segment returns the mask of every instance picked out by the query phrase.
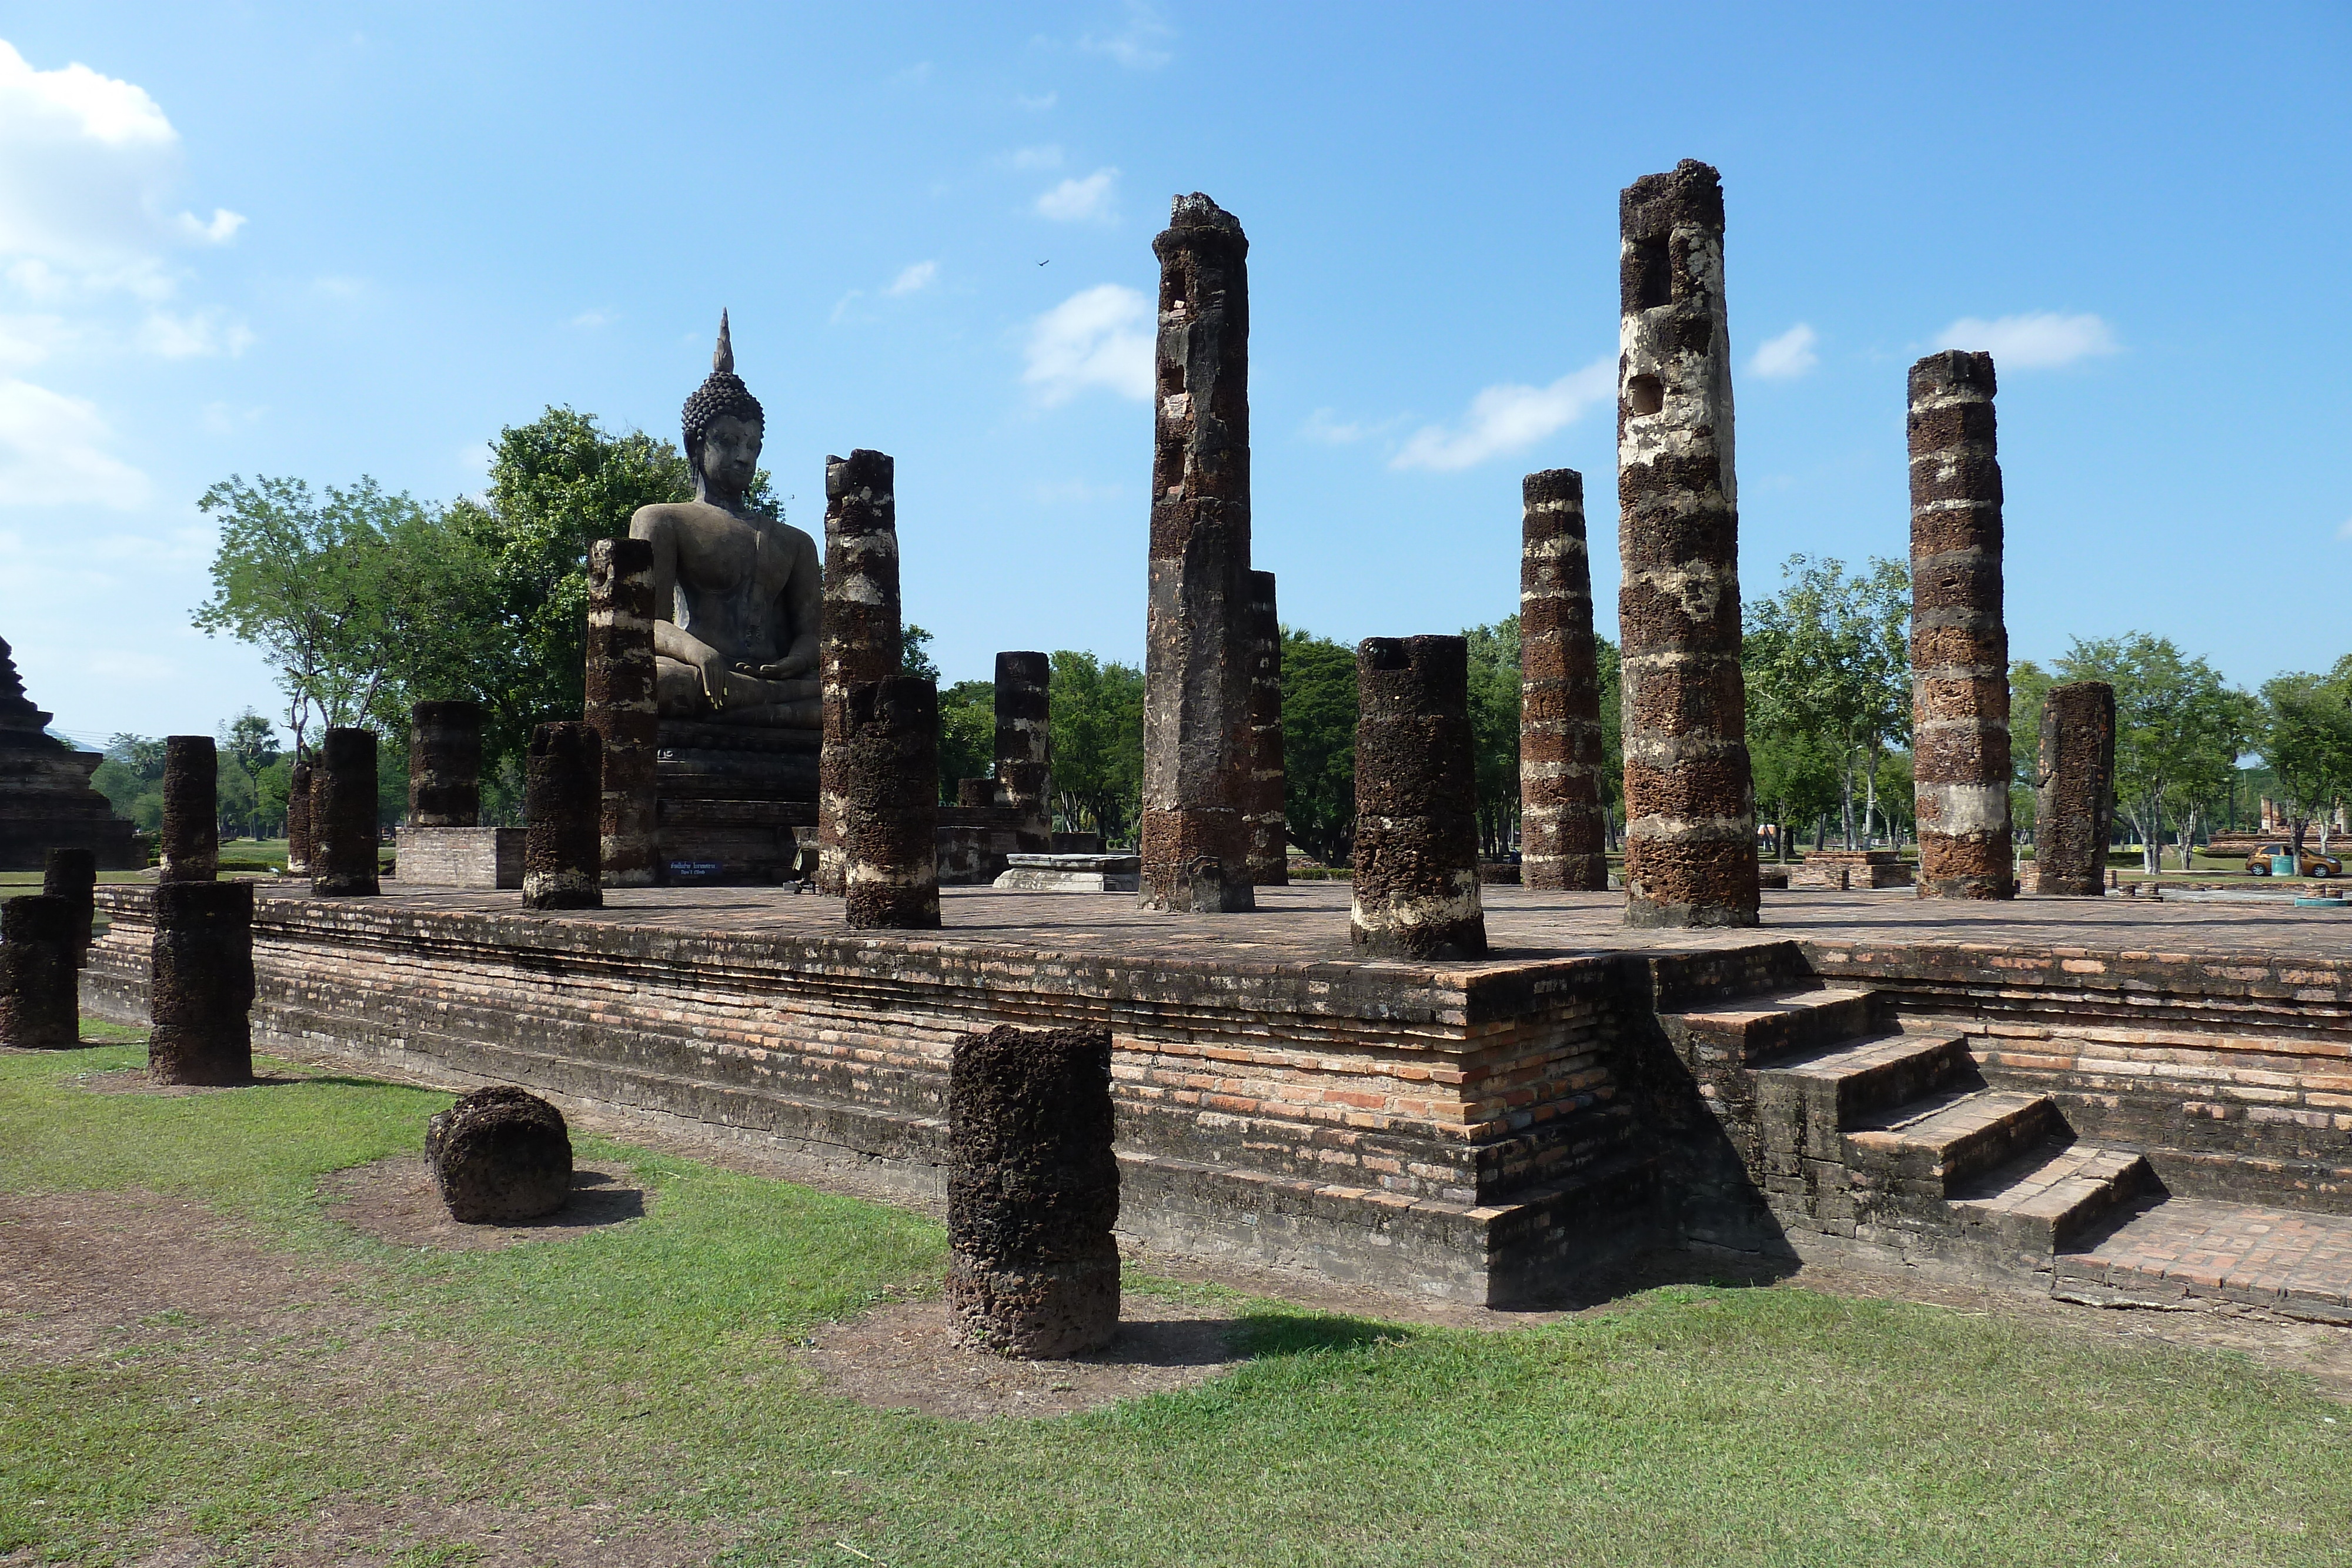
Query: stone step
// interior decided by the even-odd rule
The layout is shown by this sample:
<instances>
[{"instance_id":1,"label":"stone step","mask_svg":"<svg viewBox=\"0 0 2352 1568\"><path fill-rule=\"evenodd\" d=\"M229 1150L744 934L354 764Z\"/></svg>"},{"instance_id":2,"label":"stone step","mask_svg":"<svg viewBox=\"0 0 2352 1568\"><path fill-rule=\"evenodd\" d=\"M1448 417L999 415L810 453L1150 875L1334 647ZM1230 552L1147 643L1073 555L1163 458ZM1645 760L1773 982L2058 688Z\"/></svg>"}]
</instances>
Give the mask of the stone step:
<instances>
[{"instance_id":1,"label":"stone step","mask_svg":"<svg viewBox=\"0 0 2352 1568\"><path fill-rule=\"evenodd\" d=\"M2009 1163L2037 1145L2068 1134L2055 1102L2049 1095L1974 1090L1936 1095L1876 1113L1845 1134L1845 1145L1859 1165L1878 1166L1916 1189L1938 1186L1946 1197L1969 1179Z\"/></svg>"},{"instance_id":2,"label":"stone step","mask_svg":"<svg viewBox=\"0 0 2352 1568\"><path fill-rule=\"evenodd\" d=\"M2041 1259L2072 1248L2120 1207L2160 1189L2152 1167L2139 1150L2094 1143L2060 1141L2042 1145L2000 1168L1987 1172L1967 1183L1950 1200L1963 1225L1990 1233L2007 1249Z\"/></svg>"},{"instance_id":3,"label":"stone step","mask_svg":"<svg viewBox=\"0 0 2352 1568\"><path fill-rule=\"evenodd\" d=\"M1673 1043L1689 1060L1696 1056L1746 1065L1764 1058L1838 1044L1875 1030L1876 993L1863 988L1817 988L1770 993L1717 1003L1702 1009L1660 1015L1660 1021Z\"/></svg>"},{"instance_id":4,"label":"stone step","mask_svg":"<svg viewBox=\"0 0 2352 1568\"><path fill-rule=\"evenodd\" d=\"M2137 1204L2136 1212L2056 1258L2052 1292L2062 1299L2102 1305L2253 1309L2306 1321L2352 1326L2352 1218L2220 1201L2175 1198Z\"/></svg>"},{"instance_id":5,"label":"stone step","mask_svg":"<svg viewBox=\"0 0 2352 1568\"><path fill-rule=\"evenodd\" d=\"M1811 1158L1836 1161L1843 1157L1842 1132L1881 1112L1944 1091L1973 1077L1974 1062L1962 1036L1948 1034L1890 1034L1819 1047L1774 1061L1757 1070L1758 1104L1768 1145L1797 1151Z\"/></svg>"}]
</instances>

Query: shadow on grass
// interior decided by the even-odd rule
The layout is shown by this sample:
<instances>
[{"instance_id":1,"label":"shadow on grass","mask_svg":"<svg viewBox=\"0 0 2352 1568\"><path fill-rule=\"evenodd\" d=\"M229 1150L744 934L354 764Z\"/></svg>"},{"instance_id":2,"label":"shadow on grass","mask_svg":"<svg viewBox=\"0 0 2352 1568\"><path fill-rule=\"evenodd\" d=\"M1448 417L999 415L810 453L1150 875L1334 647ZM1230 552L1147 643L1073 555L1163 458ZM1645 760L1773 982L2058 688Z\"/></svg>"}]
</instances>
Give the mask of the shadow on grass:
<instances>
[{"instance_id":1,"label":"shadow on grass","mask_svg":"<svg viewBox=\"0 0 2352 1568\"><path fill-rule=\"evenodd\" d=\"M1384 1344L1401 1344L1419 1336L1420 1331L1410 1326L1326 1313L1294 1312L1271 1310L1242 1313L1230 1322L1235 1343L1249 1360L1362 1350Z\"/></svg>"}]
</instances>

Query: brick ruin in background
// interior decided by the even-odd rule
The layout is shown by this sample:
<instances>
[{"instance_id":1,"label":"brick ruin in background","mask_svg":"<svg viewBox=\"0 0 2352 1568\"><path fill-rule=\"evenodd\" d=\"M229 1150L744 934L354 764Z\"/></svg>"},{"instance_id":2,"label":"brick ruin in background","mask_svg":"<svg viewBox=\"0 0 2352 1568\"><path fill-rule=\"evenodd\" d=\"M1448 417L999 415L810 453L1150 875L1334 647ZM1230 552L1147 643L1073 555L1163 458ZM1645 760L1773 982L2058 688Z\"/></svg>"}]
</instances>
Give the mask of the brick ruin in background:
<instances>
[{"instance_id":1,"label":"brick ruin in background","mask_svg":"<svg viewBox=\"0 0 2352 1568\"><path fill-rule=\"evenodd\" d=\"M1140 830L1141 897L1145 907L1172 912L1222 913L1254 909L1244 797L1248 751L1249 674L1242 630L1251 550L1246 239L1236 219L1197 193L1173 199L1171 225L1153 240L1160 268L1155 378L1155 437L1150 525L1144 747Z\"/></svg>"},{"instance_id":2,"label":"brick ruin in background","mask_svg":"<svg viewBox=\"0 0 2352 1568\"><path fill-rule=\"evenodd\" d=\"M2035 843L2035 891L2045 895L2103 897L2106 887L2107 852L2113 828L2116 711L2113 686L2102 682L2080 682L2053 686L2044 695L2039 741Z\"/></svg>"},{"instance_id":3,"label":"brick ruin in background","mask_svg":"<svg viewBox=\"0 0 2352 1568\"><path fill-rule=\"evenodd\" d=\"M936 685L926 677L895 676L882 681L855 683L848 687L840 705L843 877L848 923L856 928L937 929L940 924L937 861L938 708Z\"/></svg>"},{"instance_id":4,"label":"brick ruin in background","mask_svg":"<svg viewBox=\"0 0 2352 1568\"><path fill-rule=\"evenodd\" d=\"M7 642L0 638L0 871L38 871L49 850L61 846L90 849L104 870L138 870L146 863L132 823L117 819L108 800L89 784L90 776L103 760L102 754L80 751L46 733L52 715L37 709L26 695Z\"/></svg>"},{"instance_id":5,"label":"brick ruin in background","mask_svg":"<svg viewBox=\"0 0 2352 1568\"><path fill-rule=\"evenodd\" d=\"M163 788L163 811L159 878L163 882L215 881L218 872L217 752L212 737L200 736L166 737Z\"/></svg>"},{"instance_id":6,"label":"brick ruin in background","mask_svg":"<svg viewBox=\"0 0 2352 1568\"><path fill-rule=\"evenodd\" d=\"M369 729L331 727L324 734L319 758L313 768L311 800L311 892L321 896L374 896L380 894L378 812L378 737Z\"/></svg>"},{"instance_id":7,"label":"brick ruin in background","mask_svg":"<svg viewBox=\"0 0 2352 1568\"><path fill-rule=\"evenodd\" d=\"M857 448L846 458L828 456L820 670L824 718L819 769L819 889L831 894L844 892L844 818L847 789L846 697L851 685L889 680L899 673L902 657L899 554L896 530L894 461L887 454Z\"/></svg>"},{"instance_id":8,"label":"brick ruin in background","mask_svg":"<svg viewBox=\"0 0 2352 1568\"><path fill-rule=\"evenodd\" d=\"M1621 340L1618 433L1627 920L1633 926L1747 926L1758 924L1759 901L1751 768L1745 737L1731 365L1724 289L1724 209L1719 176L1711 167L1685 159L1672 172L1639 179L1621 195Z\"/></svg>"},{"instance_id":9,"label":"brick ruin in background","mask_svg":"<svg viewBox=\"0 0 2352 1568\"><path fill-rule=\"evenodd\" d=\"M69 1049L79 1044L79 990L77 967L81 948L74 925L76 912L67 898L47 894L26 894L0 903L0 1045L22 1049Z\"/></svg>"},{"instance_id":10,"label":"brick ruin in background","mask_svg":"<svg viewBox=\"0 0 2352 1568\"><path fill-rule=\"evenodd\" d=\"M1025 1032L1008 1026L959 1039L952 1047L949 1095L949 1225L951 1251L946 1294L950 1318L968 1343L1007 1357L1065 1359L1108 1344L1118 1329L1120 1301L1118 1253L1113 1231L1119 1214L1120 1175L1113 1146L1110 1030L1096 1027Z\"/></svg>"},{"instance_id":11,"label":"brick ruin in background","mask_svg":"<svg viewBox=\"0 0 2352 1568\"><path fill-rule=\"evenodd\" d=\"M1249 689L1244 811L1248 838L1248 875L1254 886L1276 886L1287 884L1287 844L1282 696L1282 647L1275 573L1253 570L1247 574L1248 594L1242 621Z\"/></svg>"},{"instance_id":12,"label":"brick ruin in background","mask_svg":"<svg viewBox=\"0 0 2352 1568\"><path fill-rule=\"evenodd\" d=\"M409 825L413 827L474 828L479 824L483 715L479 704L460 700L419 702L412 707L409 757Z\"/></svg>"},{"instance_id":13,"label":"brick ruin in background","mask_svg":"<svg viewBox=\"0 0 2352 1568\"><path fill-rule=\"evenodd\" d=\"M1531 473L1523 480L1523 537L1520 603L1522 693L1520 721L1522 881L1528 887L1556 891L1605 891L1608 885L1601 694L1581 475L1572 469Z\"/></svg>"},{"instance_id":14,"label":"brick ruin in background","mask_svg":"<svg viewBox=\"0 0 2352 1568\"><path fill-rule=\"evenodd\" d=\"M190 882L161 883L155 891L149 1072L156 1082L184 1085L236 1085L253 1082L250 1013L255 996L253 942L254 885L248 881Z\"/></svg>"},{"instance_id":15,"label":"brick ruin in background","mask_svg":"<svg viewBox=\"0 0 2352 1568\"><path fill-rule=\"evenodd\" d=\"M1360 712L1355 745L1356 818L1349 934L1352 946L1368 956L1423 959L1475 958L1486 953L1486 941L1478 873L1474 749L1468 710L1466 640L1459 635L1365 639L1357 653Z\"/></svg>"},{"instance_id":16,"label":"brick ruin in background","mask_svg":"<svg viewBox=\"0 0 2352 1568\"><path fill-rule=\"evenodd\" d=\"M584 720L602 737L601 877L606 886L648 886L659 882L656 767L659 719L656 687L654 554L650 541L628 538L594 540L590 549L589 605L584 662Z\"/></svg>"},{"instance_id":17,"label":"brick ruin in background","mask_svg":"<svg viewBox=\"0 0 2352 1568\"><path fill-rule=\"evenodd\" d=\"M533 730L526 763L526 837L522 889L524 907L534 911L601 907L602 741L596 730L583 723L541 724Z\"/></svg>"},{"instance_id":18,"label":"brick ruin in background","mask_svg":"<svg viewBox=\"0 0 2352 1568\"><path fill-rule=\"evenodd\" d=\"M1921 359L1909 371L1907 418L1911 507L1913 754L1919 857L1918 893L1921 897L2001 899L2016 895L2010 808L2011 755L2008 647L2003 612L2001 482L1996 447L1994 367L1990 354L1948 350Z\"/></svg>"},{"instance_id":19,"label":"brick ruin in background","mask_svg":"<svg viewBox=\"0 0 2352 1568\"><path fill-rule=\"evenodd\" d=\"M1052 825L1050 757L1050 656L1043 652L999 652L994 662L993 703L993 768L995 784L992 804L1016 813L1014 849L1021 853L1051 852Z\"/></svg>"}]
</instances>

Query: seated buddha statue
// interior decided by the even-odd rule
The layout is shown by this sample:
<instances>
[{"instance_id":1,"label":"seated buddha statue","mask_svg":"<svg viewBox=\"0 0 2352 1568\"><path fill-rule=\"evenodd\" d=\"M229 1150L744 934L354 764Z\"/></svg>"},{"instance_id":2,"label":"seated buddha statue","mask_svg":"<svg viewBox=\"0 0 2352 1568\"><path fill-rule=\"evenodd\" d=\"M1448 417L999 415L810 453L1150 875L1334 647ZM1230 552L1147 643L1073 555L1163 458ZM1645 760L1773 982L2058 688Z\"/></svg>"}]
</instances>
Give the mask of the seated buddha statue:
<instances>
[{"instance_id":1,"label":"seated buddha statue","mask_svg":"<svg viewBox=\"0 0 2352 1568\"><path fill-rule=\"evenodd\" d=\"M735 373L728 319L723 311L711 374L684 404L681 434L694 479L695 499L641 507L631 518L630 535L653 545L657 702L666 719L752 727L814 729L822 727L817 666L822 560L810 535L747 507L743 496L756 475L763 434L762 408Z\"/></svg>"}]
</instances>

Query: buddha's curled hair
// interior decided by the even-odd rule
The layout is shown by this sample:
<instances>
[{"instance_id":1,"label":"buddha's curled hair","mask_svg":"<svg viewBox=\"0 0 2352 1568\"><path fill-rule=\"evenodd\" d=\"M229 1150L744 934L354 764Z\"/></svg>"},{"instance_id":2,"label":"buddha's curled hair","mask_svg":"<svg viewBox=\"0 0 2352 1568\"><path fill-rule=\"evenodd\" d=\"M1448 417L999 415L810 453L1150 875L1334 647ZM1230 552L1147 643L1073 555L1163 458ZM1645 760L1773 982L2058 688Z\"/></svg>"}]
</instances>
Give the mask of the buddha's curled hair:
<instances>
[{"instance_id":1,"label":"buddha's curled hair","mask_svg":"<svg viewBox=\"0 0 2352 1568\"><path fill-rule=\"evenodd\" d=\"M751 422L765 423L761 406L733 371L734 361L727 313L723 308L711 375L688 397L682 410L682 431L685 451L690 464L698 474L701 466L700 443L709 425L721 416L732 416Z\"/></svg>"}]
</instances>

